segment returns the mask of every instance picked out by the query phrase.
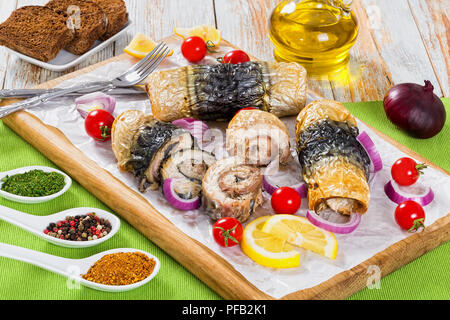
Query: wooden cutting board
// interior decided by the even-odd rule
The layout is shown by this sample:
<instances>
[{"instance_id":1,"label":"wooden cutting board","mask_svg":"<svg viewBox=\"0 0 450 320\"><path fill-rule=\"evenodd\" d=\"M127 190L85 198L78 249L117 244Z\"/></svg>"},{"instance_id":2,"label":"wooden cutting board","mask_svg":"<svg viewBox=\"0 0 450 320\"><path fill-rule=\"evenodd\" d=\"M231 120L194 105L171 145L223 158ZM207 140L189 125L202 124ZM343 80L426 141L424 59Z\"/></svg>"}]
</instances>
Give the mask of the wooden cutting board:
<instances>
[{"instance_id":1,"label":"wooden cutting board","mask_svg":"<svg viewBox=\"0 0 450 320\"><path fill-rule=\"evenodd\" d=\"M45 124L35 116L25 111L20 111L3 118L4 123L57 165L89 191L177 261L225 299L275 299L261 291L249 282L224 259L199 242L183 233L161 214L141 195L128 187L81 152L56 128ZM367 283L369 266L376 265L381 269L381 276L387 275L436 247L450 240L450 215L448 214L426 228L423 232L416 233L396 243L353 268L340 273L328 280L314 287L286 295L281 299L343 299L364 288ZM37 88L55 88L62 82L89 72L103 65L126 58L126 55L120 55L37 86ZM447 174L449 173L431 163L419 155L373 128L370 128L384 139L411 156ZM4 100L0 105L8 105L18 100ZM226 45L233 46L225 41Z\"/></svg>"}]
</instances>

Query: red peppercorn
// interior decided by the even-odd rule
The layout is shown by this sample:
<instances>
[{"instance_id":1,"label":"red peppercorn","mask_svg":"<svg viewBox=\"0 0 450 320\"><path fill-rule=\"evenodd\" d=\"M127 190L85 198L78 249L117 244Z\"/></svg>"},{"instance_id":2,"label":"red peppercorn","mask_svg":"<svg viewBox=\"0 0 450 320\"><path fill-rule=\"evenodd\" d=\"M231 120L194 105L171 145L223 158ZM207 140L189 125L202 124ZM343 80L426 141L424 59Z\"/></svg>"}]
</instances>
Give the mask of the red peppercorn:
<instances>
[{"instance_id":1,"label":"red peppercorn","mask_svg":"<svg viewBox=\"0 0 450 320\"><path fill-rule=\"evenodd\" d=\"M48 225L43 232L56 238L74 241L86 241L101 238L111 230L111 224L106 220L97 216L95 213L89 213L85 215L74 217L65 217L67 218Z\"/></svg>"}]
</instances>

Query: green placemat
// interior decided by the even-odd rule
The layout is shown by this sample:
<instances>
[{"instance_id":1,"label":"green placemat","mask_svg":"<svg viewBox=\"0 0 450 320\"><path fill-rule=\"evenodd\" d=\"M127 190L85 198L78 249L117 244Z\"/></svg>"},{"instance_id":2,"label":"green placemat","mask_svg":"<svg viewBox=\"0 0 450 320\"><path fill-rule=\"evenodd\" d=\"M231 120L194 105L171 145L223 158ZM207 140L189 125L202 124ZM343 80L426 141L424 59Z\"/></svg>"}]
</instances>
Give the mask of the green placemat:
<instances>
[{"instance_id":1,"label":"green placemat","mask_svg":"<svg viewBox=\"0 0 450 320\"><path fill-rule=\"evenodd\" d=\"M84 300L107 299L203 299L208 300L221 298L188 271L122 219L122 227L117 234L107 242L93 248L79 249L62 248L51 244L6 222L0 221L0 242L19 246L68 258L83 258L105 250L121 247L131 247L147 251L157 256L161 262L161 269L158 275L146 285L135 290L122 293L110 293L93 290L82 286L78 289L70 289L66 278L26 263L0 257L0 299L80 299ZM450 299L450 274L448 270L450 263L450 244L446 243L381 280L380 289L365 289L348 299ZM386 120L381 102L346 103L346 105L355 116L383 132L450 172L450 161L448 143L450 139L450 123L448 119L442 132L434 138L426 140L413 139L401 132ZM36 165L55 166L51 162L21 138L0 122L0 172L23 166ZM0 198L0 204L22 211L39 215L47 215L73 207L95 207L111 211L75 181L69 191L58 199L42 204L29 205L16 203ZM450 115L450 99L444 99L448 114Z\"/></svg>"}]
</instances>

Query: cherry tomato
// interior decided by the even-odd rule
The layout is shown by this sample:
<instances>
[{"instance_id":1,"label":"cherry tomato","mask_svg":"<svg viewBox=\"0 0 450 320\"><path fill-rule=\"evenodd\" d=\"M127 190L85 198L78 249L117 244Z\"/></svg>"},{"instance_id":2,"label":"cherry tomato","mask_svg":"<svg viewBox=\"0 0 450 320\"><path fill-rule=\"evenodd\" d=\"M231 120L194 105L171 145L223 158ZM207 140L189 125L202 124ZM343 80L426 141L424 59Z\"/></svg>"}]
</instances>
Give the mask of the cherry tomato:
<instances>
[{"instance_id":1,"label":"cherry tomato","mask_svg":"<svg viewBox=\"0 0 450 320\"><path fill-rule=\"evenodd\" d=\"M271 204L274 211L278 214L292 214L296 213L299 208L301 204L301 198L299 194L295 189L288 187L281 187L276 189L272 195L271 200Z\"/></svg>"},{"instance_id":2,"label":"cherry tomato","mask_svg":"<svg viewBox=\"0 0 450 320\"><path fill-rule=\"evenodd\" d=\"M113 115L107 111L102 109L90 111L85 120L85 129L88 135L97 140L101 141L105 141L109 139L111 134L111 130L114 119Z\"/></svg>"},{"instance_id":3,"label":"cherry tomato","mask_svg":"<svg viewBox=\"0 0 450 320\"><path fill-rule=\"evenodd\" d=\"M250 61L250 59L249 57L244 51L240 50L235 50L228 52L223 58L223 62L226 63L236 64Z\"/></svg>"},{"instance_id":4,"label":"cherry tomato","mask_svg":"<svg viewBox=\"0 0 450 320\"><path fill-rule=\"evenodd\" d=\"M215 222L213 226L213 236L215 240L220 246L227 247L231 247L239 244L242 239L243 232L243 228L240 222L236 219L232 217L225 217Z\"/></svg>"},{"instance_id":5,"label":"cherry tomato","mask_svg":"<svg viewBox=\"0 0 450 320\"><path fill-rule=\"evenodd\" d=\"M184 57L189 61L193 63L199 62L200 61L205 57L207 50L207 46L204 40L200 37L196 36L191 36L193 37L189 37L184 40L181 46L181 51Z\"/></svg>"},{"instance_id":6,"label":"cherry tomato","mask_svg":"<svg viewBox=\"0 0 450 320\"><path fill-rule=\"evenodd\" d=\"M402 228L410 232L415 231L419 228L424 226L425 214L424 210L420 204L412 200L408 200L403 202L398 205L395 211L395 219L398 225Z\"/></svg>"},{"instance_id":7,"label":"cherry tomato","mask_svg":"<svg viewBox=\"0 0 450 320\"><path fill-rule=\"evenodd\" d=\"M393 165L391 169L391 174L394 181L400 185L404 186L408 186L414 184L422 173L422 169L426 168L426 164L417 164L412 158L404 157L397 160Z\"/></svg>"}]
</instances>

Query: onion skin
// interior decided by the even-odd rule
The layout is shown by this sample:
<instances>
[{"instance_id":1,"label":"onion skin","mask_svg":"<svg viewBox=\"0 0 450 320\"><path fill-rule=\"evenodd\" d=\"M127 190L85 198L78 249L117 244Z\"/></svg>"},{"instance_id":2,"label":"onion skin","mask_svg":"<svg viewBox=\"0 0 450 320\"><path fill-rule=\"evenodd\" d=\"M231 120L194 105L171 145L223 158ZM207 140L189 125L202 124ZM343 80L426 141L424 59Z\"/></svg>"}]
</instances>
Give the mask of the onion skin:
<instances>
[{"instance_id":1,"label":"onion skin","mask_svg":"<svg viewBox=\"0 0 450 320\"><path fill-rule=\"evenodd\" d=\"M425 80L425 86L412 83L405 83L396 85L389 90L386 94L383 102L385 111L387 116L390 121L398 126L414 137L424 139L433 137L441 131L444 125L446 118L446 112L442 101L433 92L434 88L429 80Z\"/></svg>"}]
</instances>

